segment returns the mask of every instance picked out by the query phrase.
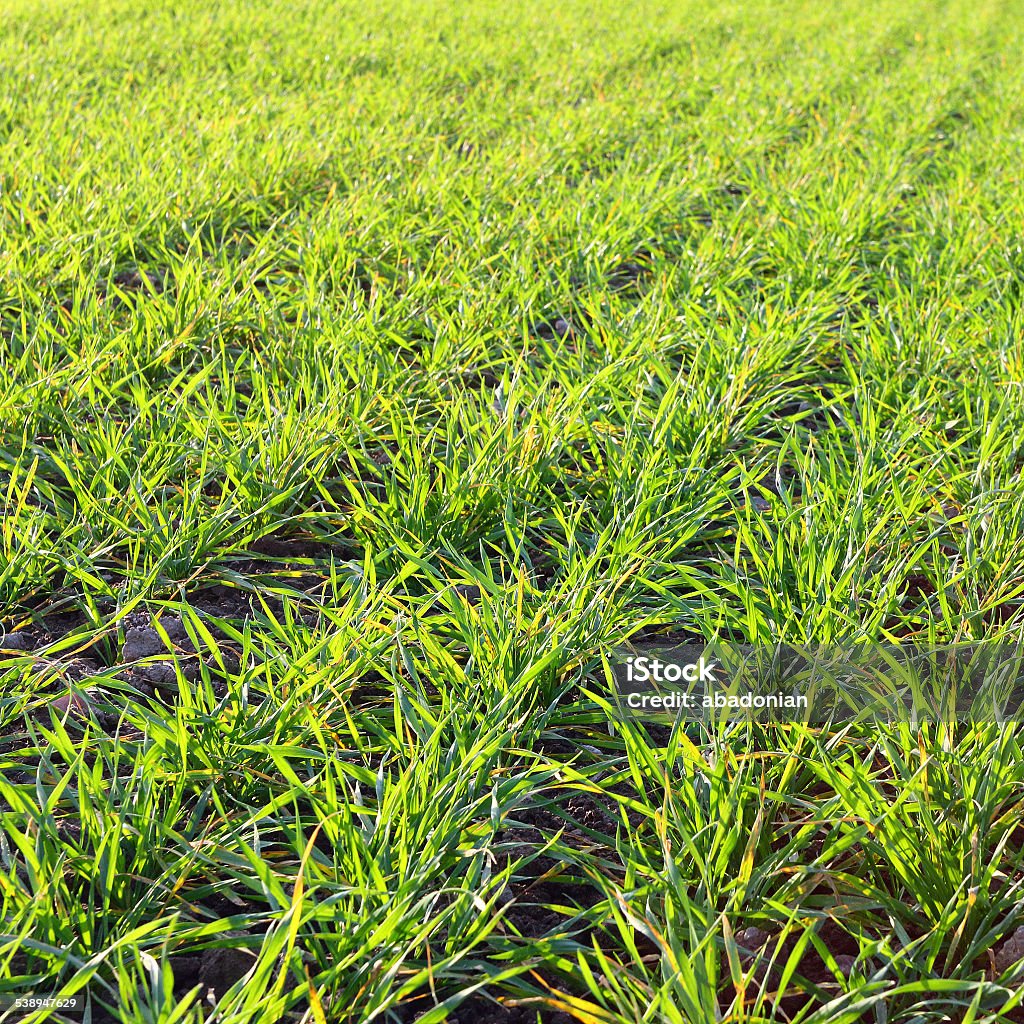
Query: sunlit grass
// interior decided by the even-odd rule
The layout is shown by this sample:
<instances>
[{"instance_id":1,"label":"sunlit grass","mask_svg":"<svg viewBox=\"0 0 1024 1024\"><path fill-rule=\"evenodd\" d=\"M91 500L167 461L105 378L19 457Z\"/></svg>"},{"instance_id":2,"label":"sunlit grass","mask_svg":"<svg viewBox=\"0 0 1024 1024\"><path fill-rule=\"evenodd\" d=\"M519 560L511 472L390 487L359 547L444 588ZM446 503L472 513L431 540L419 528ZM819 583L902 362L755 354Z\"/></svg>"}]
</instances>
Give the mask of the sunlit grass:
<instances>
[{"instance_id":1,"label":"sunlit grass","mask_svg":"<svg viewBox=\"0 0 1024 1024\"><path fill-rule=\"evenodd\" d=\"M601 702L603 656L637 633L795 643L1019 639L1024 618L1024 418L1021 11L1012 3L665 5L495 3L126 4L0 0L0 986L0 993L80 994L93 1022L336 1022L895 1022L1024 1020L1024 963L1013 955L1024 874L1024 759L1016 730L663 729L609 719Z\"/></svg>"}]
</instances>

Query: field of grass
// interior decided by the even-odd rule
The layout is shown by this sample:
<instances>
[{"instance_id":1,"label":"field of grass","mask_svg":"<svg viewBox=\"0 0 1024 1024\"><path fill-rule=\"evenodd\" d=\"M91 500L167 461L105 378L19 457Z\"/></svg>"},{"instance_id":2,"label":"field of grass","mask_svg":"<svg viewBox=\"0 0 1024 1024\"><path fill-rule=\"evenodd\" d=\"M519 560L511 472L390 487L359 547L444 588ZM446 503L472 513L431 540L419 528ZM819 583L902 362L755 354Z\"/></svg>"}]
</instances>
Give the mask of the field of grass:
<instances>
[{"instance_id":1,"label":"field of grass","mask_svg":"<svg viewBox=\"0 0 1024 1024\"><path fill-rule=\"evenodd\" d=\"M1015 727L661 727L608 715L607 659L626 639L727 637L755 643L1021 639L1024 627L1024 7L1020 2L736 3L495 0L448 2L0 0L0 1022L15 1018L14 995L78 996L89 1022L386 1024L1024 1021L1024 733ZM28 1020L83 1020L51 1004Z\"/></svg>"}]
</instances>

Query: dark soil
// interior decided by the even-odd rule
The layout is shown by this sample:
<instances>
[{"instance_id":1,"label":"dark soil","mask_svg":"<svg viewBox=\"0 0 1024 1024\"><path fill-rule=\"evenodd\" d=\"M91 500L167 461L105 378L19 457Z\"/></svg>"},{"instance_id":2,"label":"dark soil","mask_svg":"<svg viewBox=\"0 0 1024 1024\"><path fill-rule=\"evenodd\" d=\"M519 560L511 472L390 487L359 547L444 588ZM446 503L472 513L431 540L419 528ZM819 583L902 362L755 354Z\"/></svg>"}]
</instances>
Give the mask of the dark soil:
<instances>
[{"instance_id":1,"label":"dark soil","mask_svg":"<svg viewBox=\"0 0 1024 1024\"><path fill-rule=\"evenodd\" d=\"M448 1018L450 1024L536 1024L538 1017L543 1024L572 1024L572 1017L559 1011L539 1010L535 1007L505 1007L483 997L475 996L461 1004Z\"/></svg>"},{"instance_id":2,"label":"dark soil","mask_svg":"<svg viewBox=\"0 0 1024 1024\"><path fill-rule=\"evenodd\" d=\"M201 988L200 998L205 1001L216 1000L222 997L232 985L244 978L255 963L256 955L252 950L239 948L218 948L205 950L199 955L184 955L171 958L175 995L180 998L197 985Z\"/></svg>"}]
</instances>

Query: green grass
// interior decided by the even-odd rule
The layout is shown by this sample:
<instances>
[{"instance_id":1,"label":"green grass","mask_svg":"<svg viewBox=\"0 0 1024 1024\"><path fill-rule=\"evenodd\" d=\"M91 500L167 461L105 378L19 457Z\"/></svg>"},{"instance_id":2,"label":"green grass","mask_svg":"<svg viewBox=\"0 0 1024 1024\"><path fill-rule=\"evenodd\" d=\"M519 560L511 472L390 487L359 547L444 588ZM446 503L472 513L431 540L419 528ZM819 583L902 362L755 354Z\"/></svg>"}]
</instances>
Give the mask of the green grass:
<instances>
[{"instance_id":1,"label":"green grass","mask_svg":"<svg viewBox=\"0 0 1024 1024\"><path fill-rule=\"evenodd\" d=\"M91 1021L532 1024L1024 1021L1024 968L1006 944L1024 920L1024 754L1018 729L663 728L610 720L601 701L607 652L637 634L796 642L1020 640L1024 623L1024 71L1024 7L1015 2L662 4L396 1L387 4L0 0L0 649L0 993L80 994ZM225 982L209 983L216 949L237 951Z\"/></svg>"}]
</instances>

